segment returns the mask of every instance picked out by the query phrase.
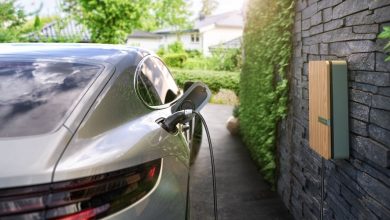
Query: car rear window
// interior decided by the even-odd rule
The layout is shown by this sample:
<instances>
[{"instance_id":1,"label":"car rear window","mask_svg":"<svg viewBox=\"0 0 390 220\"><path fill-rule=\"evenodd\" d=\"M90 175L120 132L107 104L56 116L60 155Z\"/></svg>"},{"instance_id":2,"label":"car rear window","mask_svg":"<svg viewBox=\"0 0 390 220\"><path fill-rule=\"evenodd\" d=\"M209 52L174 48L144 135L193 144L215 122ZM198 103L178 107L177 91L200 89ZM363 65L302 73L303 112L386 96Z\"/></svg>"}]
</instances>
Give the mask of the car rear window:
<instances>
[{"instance_id":1,"label":"car rear window","mask_svg":"<svg viewBox=\"0 0 390 220\"><path fill-rule=\"evenodd\" d=\"M8 61L0 60L0 137L10 137L36 135L50 132L54 130L63 122L64 118L90 82L102 69L101 66L81 63L37 61Z\"/></svg>"}]
</instances>

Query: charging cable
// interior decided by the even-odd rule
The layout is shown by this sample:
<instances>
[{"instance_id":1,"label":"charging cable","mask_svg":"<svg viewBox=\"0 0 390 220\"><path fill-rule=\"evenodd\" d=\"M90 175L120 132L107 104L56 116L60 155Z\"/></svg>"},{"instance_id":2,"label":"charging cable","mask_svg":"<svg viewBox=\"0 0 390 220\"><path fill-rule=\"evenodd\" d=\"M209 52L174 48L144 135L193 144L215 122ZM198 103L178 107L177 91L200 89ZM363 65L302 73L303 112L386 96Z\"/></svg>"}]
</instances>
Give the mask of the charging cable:
<instances>
[{"instance_id":1,"label":"charging cable","mask_svg":"<svg viewBox=\"0 0 390 220\"><path fill-rule=\"evenodd\" d=\"M182 111L178 111L171 115L166 118L160 118L156 120L157 123L168 132L173 134L177 132L177 124L183 124L189 121L196 115L200 118L205 129L208 141L211 163L212 179L213 187L214 209L214 216L215 220L218 220L217 197L216 177L215 172L215 165L214 161L213 148L210 135L209 130L204 118L203 117L199 112L190 110L180 110Z\"/></svg>"}]
</instances>

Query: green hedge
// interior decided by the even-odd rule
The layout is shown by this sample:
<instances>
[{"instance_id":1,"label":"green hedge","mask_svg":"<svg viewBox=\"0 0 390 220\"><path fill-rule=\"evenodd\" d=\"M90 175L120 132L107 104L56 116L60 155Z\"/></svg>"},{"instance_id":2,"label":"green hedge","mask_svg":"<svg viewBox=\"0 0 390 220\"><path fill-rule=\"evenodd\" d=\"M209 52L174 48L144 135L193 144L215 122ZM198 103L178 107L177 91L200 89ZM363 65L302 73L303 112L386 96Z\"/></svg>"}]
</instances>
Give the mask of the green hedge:
<instances>
[{"instance_id":1,"label":"green hedge","mask_svg":"<svg viewBox=\"0 0 390 220\"><path fill-rule=\"evenodd\" d=\"M378 37L378 38L385 39L390 39L390 26L386 26L382 29L384 29L380 34ZM390 52L390 42L387 42L387 43L384 48L385 51ZM386 56L388 57L384 60L386 61L390 61L390 56Z\"/></svg>"},{"instance_id":2,"label":"green hedge","mask_svg":"<svg viewBox=\"0 0 390 220\"><path fill-rule=\"evenodd\" d=\"M245 26L244 39L244 60L241 77L240 86L240 105L239 109L240 129L243 139L250 151L253 159L257 162L260 167L265 179L275 186L275 181L276 159L275 152L277 124L286 114L287 104L288 83L286 74L291 56L292 46L292 30L294 11L294 0L251 0L248 4L247 21Z\"/></svg>"},{"instance_id":3,"label":"green hedge","mask_svg":"<svg viewBox=\"0 0 390 220\"><path fill-rule=\"evenodd\" d=\"M163 60L168 66L173 67L183 67L184 64L187 59L188 58L186 53L170 53L168 54L164 54L162 58Z\"/></svg>"},{"instance_id":4,"label":"green hedge","mask_svg":"<svg viewBox=\"0 0 390 220\"><path fill-rule=\"evenodd\" d=\"M218 71L200 70L195 70L179 69L173 68L171 70L178 85L182 88L186 81L201 81L208 85L209 88L214 92L218 92L221 88L233 90L237 95L239 91L239 82L240 74L237 72Z\"/></svg>"}]
</instances>

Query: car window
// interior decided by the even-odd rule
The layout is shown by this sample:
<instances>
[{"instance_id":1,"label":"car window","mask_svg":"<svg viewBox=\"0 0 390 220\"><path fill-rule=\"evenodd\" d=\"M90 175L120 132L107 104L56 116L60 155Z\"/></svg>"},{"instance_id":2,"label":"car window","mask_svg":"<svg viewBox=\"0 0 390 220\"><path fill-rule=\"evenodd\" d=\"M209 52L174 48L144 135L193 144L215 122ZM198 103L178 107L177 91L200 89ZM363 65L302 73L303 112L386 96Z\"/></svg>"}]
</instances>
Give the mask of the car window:
<instances>
[{"instance_id":1,"label":"car window","mask_svg":"<svg viewBox=\"0 0 390 220\"><path fill-rule=\"evenodd\" d=\"M156 106L169 103L175 100L180 93L180 91L167 67L158 58L152 57L148 57L143 63L137 75L137 89L139 94L144 102L149 106Z\"/></svg>"},{"instance_id":2,"label":"car window","mask_svg":"<svg viewBox=\"0 0 390 220\"><path fill-rule=\"evenodd\" d=\"M57 128L62 122L66 114L77 100L82 92L90 82L92 78L100 72L103 67L87 64L62 62L32 61L25 61L21 62L11 61L0 61L0 137L9 137L35 135L50 132Z\"/></svg>"}]
</instances>

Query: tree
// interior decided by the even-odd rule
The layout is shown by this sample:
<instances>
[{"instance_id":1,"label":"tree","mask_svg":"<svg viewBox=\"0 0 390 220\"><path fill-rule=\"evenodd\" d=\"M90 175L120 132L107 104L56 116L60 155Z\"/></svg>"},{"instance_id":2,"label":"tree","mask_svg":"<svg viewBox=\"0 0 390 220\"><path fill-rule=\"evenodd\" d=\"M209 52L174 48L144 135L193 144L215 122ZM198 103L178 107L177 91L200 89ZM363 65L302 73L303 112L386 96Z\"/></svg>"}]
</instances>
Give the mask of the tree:
<instances>
[{"instance_id":1,"label":"tree","mask_svg":"<svg viewBox=\"0 0 390 220\"><path fill-rule=\"evenodd\" d=\"M179 26L186 23L187 15L186 4L185 0L99 0L65 0L63 4L64 10L70 13L91 32L91 38L92 42L103 43L124 43L127 36L136 28L153 29L168 25L175 25Z\"/></svg>"},{"instance_id":2,"label":"tree","mask_svg":"<svg viewBox=\"0 0 390 220\"><path fill-rule=\"evenodd\" d=\"M91 38L92 42L103 43L123 43L128 33L132 32L133 29L140 26L140 20L142 13L148 9L147 6L150 5L150 0L130 0L132 1L124 0L66 0L64 4L65 10L71 12L79 22L86 26L91 33Z\"/></svg>"},{"instance_id":3,"label":"tree","mask_svg":"<svg viewBox=\"0 0 390 220\"><path fill-rule=\"evenodd\" d=\"M190 13L188 9L188 6L186 2L182 0L157 0L153 2L154 5L152 9L153 10L150 14L152 15L148 18L156 22L155 25L156 28L173 27L177 29L181 29L185 28L189 25L188 18L190 17Z\"/></svg>"},{"instance_id":4,"label":"tree","mask_svg":"<svg viewBox=\"0 0 390 220\"><path fill-rule=\"evenodd\" d=\"M15 5L15 0L3 0L1 1L0 2L0 42L11 42L18 41L20 29L25 22L26 22L24 10L16 6Z\"/></svg>"},{"instance_id":5,"label":"tree","mask_svg":"<svg viewBox=\"0 0 390 220\"><path fill-rule=\"evenodd\" d=\"M35 30L38 30L42 28L42 24L39 16L37 14L34 19L34 23L33 26Z\"/></svg>"},{"instance_id":6,"label":"tree","mask_svg":"<svg viewBox=\"0 0 390 220\"><path fill-rule=\"evenodd\" d=\"M218 7L218 2L215 0L202 0L202 7L200 12L200 16L202 17L204 16L208 16L212 14L214 10Z\"/></svg>"}]
</instances>

